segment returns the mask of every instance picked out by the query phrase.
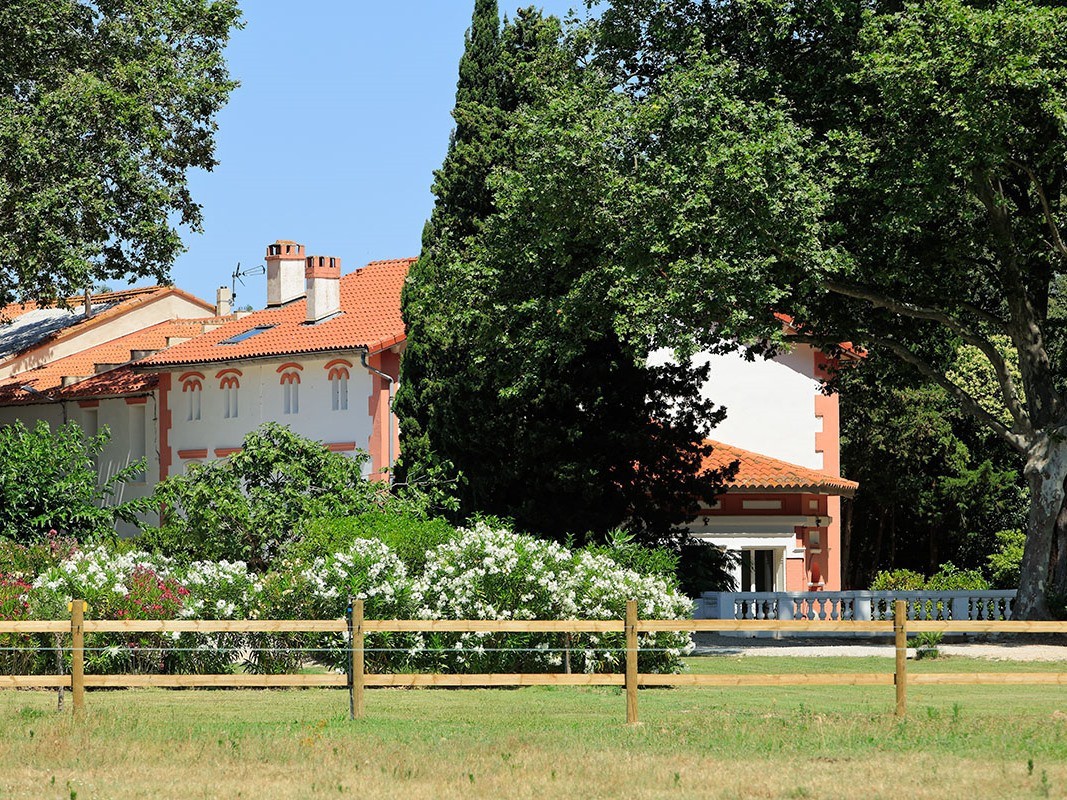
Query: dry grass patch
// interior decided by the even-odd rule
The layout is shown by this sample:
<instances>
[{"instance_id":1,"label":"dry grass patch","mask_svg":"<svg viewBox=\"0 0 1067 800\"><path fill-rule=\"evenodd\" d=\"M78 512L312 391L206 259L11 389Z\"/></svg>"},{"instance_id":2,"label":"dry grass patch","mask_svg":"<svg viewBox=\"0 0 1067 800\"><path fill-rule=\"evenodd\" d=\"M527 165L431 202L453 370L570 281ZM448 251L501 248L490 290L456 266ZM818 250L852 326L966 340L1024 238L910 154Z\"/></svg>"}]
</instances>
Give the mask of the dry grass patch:
<instances>
[{"instance_id":1,"label":"dry grass patch","mask_svg":"<svg viewBox=\"0 0 1067 800\"><path fill-rule=\"evenodd\" d=\"M540 687L517 690L380 690L368 692L366 720L348 722L346 693L327 690L255 691L186 691L138 690L89 693L85 718L78 724L56 713L53 693L0 692L0 798L293 798L316 797L439 798L506 797L512 800L531 798L1000 798L1067 797L1067 695L1058 687L925 687L911 691L911 715L904 722L894 719L891 687L847 687L648 690L640 693L641 727L626 727L624 697L618 689ZM703 671L817 671L861 671L856 659L748 659L738 666L735 659L694 659L694 668ZM951 658L960 669L978 667Z\"/></svg>"}]
</instances>

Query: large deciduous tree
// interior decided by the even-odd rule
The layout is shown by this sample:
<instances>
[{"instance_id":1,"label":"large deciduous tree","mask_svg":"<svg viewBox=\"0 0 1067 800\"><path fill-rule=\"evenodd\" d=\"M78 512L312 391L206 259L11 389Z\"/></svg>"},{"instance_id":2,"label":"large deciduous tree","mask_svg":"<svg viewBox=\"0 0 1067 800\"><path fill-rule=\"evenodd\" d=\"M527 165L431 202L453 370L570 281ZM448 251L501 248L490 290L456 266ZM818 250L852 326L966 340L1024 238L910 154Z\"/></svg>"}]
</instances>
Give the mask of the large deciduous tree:
<instances>
[{"instance_id":1,"label":"large deciduous tree","mask_svg":"<svg viewBox=\"0 0 1067 800\"><path fill-rule=\"evenodd\" d=\"M629 340L649 340L683 350L740 341L766 348L783 345L775 312L793 315L802 339L828 348L845 341L893 357L1013 448L1028 480L1032 500L1017 612L1028 617L1049 615L1049 601L1067 595L1067 411L1060 327L1049 315L1050 286L1067 268L1064 197L1067 147L1067 10L1056 3L942 0L920 3L814 0L783 4L769 0L613 0L595 22L575 32L575 42L590 42L572 84L529 113L512 134L519 157L499 182L494 235L516 258L595 235L599 250L568 302L587 303L590 289L615 312L614 328ZM962 346L985 361L995 380L995 411L952 372Z\"/></svg>"},{"instance_id":2,"label":"large deciduous tree","mask_svg":"<svg viewBox=\"0 0 1067 800\"><path fill-rule=\"evenodd\" d=\"M500 27L495 1L478 0L461 65L455 112L456 126L444 164L436 174L434 212L425 229L423 250L402 296L409 337L397 399L403 451L400 480L445 464L459 472L460 515L478 512L511 517L523 529L558 538L590 532L602 535L623 524L647 540L659 540L690 515L698 498L710 499L722 486L722 474L703 468L705 434L722 413L699 395L703 372L684 365L646 366L647 347L623 340L613 328L608 306L594 302L576 304L567 299L592 266L586 256L599 250L596 240L569 241L559 250L511 255L494 231L494 174L517 163L510 132L528 108L541 103L546 88L577 69L571 53L563 48L560 21L526 8ZM529 218L530 236L539 222Z\"/></svg>"},{"instance_id":3,"label":"large deciduous tree","mask_svg":"<svg viewBox=\"0 0 1067 800\"><path fill-rule=\"evenodd\" d=\"M59 300L100 281L149 276L165 282L170 267L182 247L177 224L199 229L202 213L189 192L186 175L191 168L213 168L215 117L234 87L223 58L223 48L241 16L235 0L10 0L0 5L0 305L15 299Z\"/></svg>"}]
</instances>

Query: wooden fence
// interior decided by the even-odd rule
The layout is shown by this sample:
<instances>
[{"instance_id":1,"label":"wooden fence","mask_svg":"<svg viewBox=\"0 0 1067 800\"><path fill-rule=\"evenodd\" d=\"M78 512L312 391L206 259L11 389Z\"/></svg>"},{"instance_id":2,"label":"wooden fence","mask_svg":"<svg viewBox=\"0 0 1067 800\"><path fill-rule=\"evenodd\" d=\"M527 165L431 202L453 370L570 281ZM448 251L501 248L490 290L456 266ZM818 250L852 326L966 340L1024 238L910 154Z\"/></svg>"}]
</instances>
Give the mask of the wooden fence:
<instances>
[{"instance_id":1,"label":"wooden fence","mask_svg":"<svg viewBox=\"0 0 1067 800\"><path fill-rule=\"evenodd\" d=\"M0 621L0 633L70 633L72 658L70 675L0 675L0 688L70 688L74 713L82 712L86 687L222 687L235 688L348 687L352 719L364 715L364 696L366 687L507 687L540 685L619 686L625 689L627 723L638 723L638 688L657 686L793 686L862 685L895 686L897 716L905 715L907 685L980 685L1067 684L1067 673L907 673L907 634L917 632L1020 633L1067 633L1067 622L1041 621L954 621L908 620L903 599L896 602L892 621L737 620L639 620L636 601L628 601L624 620L370 620L363 617L363 601L353 602L350 620L86 620L84 601L73 601L70 621ZM84 633L169 633L174 632L216 633L221 632L278 632L351 633L349 674L140 674L86 675L84 669ZM364 635L377 632L625 633L625 669L623 673L368 674L364 666ZM894 673L759 674L737 675L707 674L638 674L639 633L757 631L894 634L896 659Z\"/></svg>"}]
</instances>

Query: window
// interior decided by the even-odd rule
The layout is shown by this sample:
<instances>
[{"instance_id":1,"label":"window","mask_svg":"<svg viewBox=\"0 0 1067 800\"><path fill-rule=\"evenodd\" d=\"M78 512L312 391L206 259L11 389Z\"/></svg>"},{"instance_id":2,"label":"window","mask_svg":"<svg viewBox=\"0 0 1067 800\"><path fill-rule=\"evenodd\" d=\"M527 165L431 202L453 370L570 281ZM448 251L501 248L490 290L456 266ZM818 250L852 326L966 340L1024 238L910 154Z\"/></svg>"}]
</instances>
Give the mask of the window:
<instances>
[{"instance_id":1,"label":"window","mask_svg":"<svg viewBox=\"0 0 1067 800\"><path fill-rule=\"evenodd\" d=\"M129 444L130 464L145 458L147 451L146 404L141 403L137 404L131 404L127 406L129 413ZM133 482L144 482L146 477L145 470L141 469L133 478Z\"/></svg>"},{"instance_id":2,"label":"window","mask_svg":"<svg viewBox=\"0 0 1067 800\"><path fill-rule=\"evenodd\" d=\"M201 419L202 394L204 375L196 372L182 374L179 379L182 384L182 391L186 398L186 415L187 421L197 421Z\"/></svg>"},{"instance_id":3,"label":"window","mask_svg":"<svg viewBox=\"0 0 1067 800\"><path fill-rule=\"evenodd\" d=\"M273 325L264 325L251 328L221 341L217 344L224 345L237 344L276 326Z\"/></svg>"},{"instance_id":4,"label":"window","mask_svg":"<svg viewBox=\"0 0 1067 800\"><path fill-rule=\"evenodd\" d=\"M299 413L299 397L300 375L295 372L286 372L281 377L281 382L283 393L283 413L287 415Z\"/></svg>"},{"instance_id":5,"label":"window","mask_svg":"<svg viewBox=\"0 0 1067 800\"><path fill-rule=\"evenodd\" d=\"M287 362L277 368L277 372L280 376L280 384L282 388L282 412L286 415L294 415L299 413L299 388L301 381L300 372L304 369L300 364L293 362Z\"/></svg>"},{"instance_id":6,"label":"window","mask_svg":"<svg viewBox=\"0 0 1067 800\"><path fill-rule=\"evenodd\" d=\"M350 375L349 370L353 364L344 360L338 359L327 364L328 375L331 385L331 408L335 411L348 409L348 384Z\"/></svg>"},{"instance_id":7,"label":"window","mask_svg":"<svg viewBox=\"0 0 1067 800\"><path fill-rule=\"evenodd\" d=\"M197 421L201 419L201 404L202 384L198 381L193 381L184 385L183 390L187 396L187 421Z\"/></svg>"},{"instance_id":8,"label":"window","mask_svg":"<svg viewBox=\"0 0 1067 800\"><path fill-rule=\"evenodd\" d=\"M99 431L99 420L98 407L83 407L83 430L86 436L91 438L97 435ZM99 471L99 457L94 454L91 459L94 471Z\"/></svg>"},{"instance_id":9,"label":"window","mask_svg":"<svg viewBox=\"0 0 1067 800\"><path fill-rule=\"evenodd\" d=\"M223 396L223 419L234 419L238 417L239 407L238 403L239 379L242 373L234 368L220 371L216 376L220 382L219 386Z\"/></svg>"}]
</instances>

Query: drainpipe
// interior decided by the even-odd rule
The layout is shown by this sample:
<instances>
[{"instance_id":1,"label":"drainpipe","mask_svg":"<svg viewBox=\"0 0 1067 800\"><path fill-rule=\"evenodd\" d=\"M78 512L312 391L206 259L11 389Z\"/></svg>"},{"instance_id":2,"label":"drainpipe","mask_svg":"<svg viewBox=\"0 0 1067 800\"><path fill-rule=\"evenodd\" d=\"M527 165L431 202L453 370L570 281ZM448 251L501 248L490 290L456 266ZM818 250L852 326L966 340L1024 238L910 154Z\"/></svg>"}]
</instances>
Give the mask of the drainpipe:
<instances>
[{"instance_id":1,"label":"drainpipe","mask_svg":"<svg viewBox=\"0 0 1067 800\"><path fill-rule=\"evenodd\" d=\"M387 410L387 419L388 457L389 479L391 483L393 478L392 469L394 458L393 417L392 407L394 384L394 378L386 373L374 367L370 366L367 360L368 354L368 350L362 350L360 354L361 365L370 372L381 377L388 382L389 400L389 406Z\"/></svg>"}]
</instances>

